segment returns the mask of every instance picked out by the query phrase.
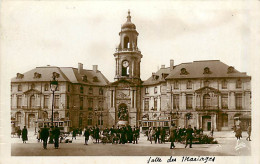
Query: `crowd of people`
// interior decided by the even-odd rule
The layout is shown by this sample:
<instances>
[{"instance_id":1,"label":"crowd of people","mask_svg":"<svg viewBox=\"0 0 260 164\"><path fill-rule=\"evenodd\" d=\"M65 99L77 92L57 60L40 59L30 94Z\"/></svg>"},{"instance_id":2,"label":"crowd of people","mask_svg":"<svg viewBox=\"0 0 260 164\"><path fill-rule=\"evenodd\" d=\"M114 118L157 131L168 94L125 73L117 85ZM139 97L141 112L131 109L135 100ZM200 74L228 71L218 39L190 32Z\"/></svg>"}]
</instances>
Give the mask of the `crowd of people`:
<instances>
[{"instance_id":1,"label":"crowd of people","mask_svg":"<svg viewBox=\"0 0 260 164\"><path fill-rule=\"evenodd\" d=\"M122 144L129 143L138 144L138 140L140 136L140 127L132 127L129 125L127 126L119 127L112 126L111 128L107 128L100 130L98 126L90 127L91 128L86 127L83 131L83 135L85 139L84 145L88 145L88 141L91 139L94 143L98 143L102 142L104 144L108 143L117 144ZM194 138L200 138L203 134L203 129L201 128L197 129L196 127L192 128L189 124L188 128L184 128L178 127L173 124L169 129L169 133L168 134L166 128L160 127L149 127L148 131L146 131L147 139L151 144L154 142L155 144L164 143L169 140L171 149L175 148L174 142L178 142L185 143L185 149L189 145L190 148L192 148L192 143ZM54 127L48 128L45 125L44 128L40 129L37 136L38 142L43 142L43 148L47 150L47 142L54 143L55 149L58 149L60 142L65 139L70 140L68 137L61 133L59 127ZM22 140L25 144L28 139L28 131L25 125L24 128L17 133L19 138L22 136ZM82 135L82 129L73 129L71 132L71 137L71 143L74 138L76 140L77 135ZM234 128L235 136L239 141L242 136L242 130L240 126L235 126ZM245 140L251 141L251 126L249 126L247 130L248 136ZM214 132L211 132L212 137Z\"/></svg>"}]
</instances>

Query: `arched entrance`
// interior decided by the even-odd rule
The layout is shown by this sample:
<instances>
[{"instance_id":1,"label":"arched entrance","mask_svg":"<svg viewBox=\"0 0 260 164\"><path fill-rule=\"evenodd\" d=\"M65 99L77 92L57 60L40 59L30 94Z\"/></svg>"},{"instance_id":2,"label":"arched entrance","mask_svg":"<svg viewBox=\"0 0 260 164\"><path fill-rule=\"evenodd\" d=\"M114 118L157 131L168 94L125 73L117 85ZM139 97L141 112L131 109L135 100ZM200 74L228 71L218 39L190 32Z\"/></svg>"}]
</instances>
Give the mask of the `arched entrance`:
<instances>
[{"instance_id":1,"label":"arched entrance","mask_svg":"<svg viewBox=\"0 0 260 164\"><path fill-rule=\"evenodd\" d=\"M35 114L29 114L28 117L28 128L30 128L34 127Z\"/></svg>"},{"instance_id":2,"label":"arched entrance","mask_svg":"<svg viewBox=\"0 0 260 164\"><path fill-rule=\"evenodd\" d=\"M203 130L206 131L211 131L211 127L212 125L211 120L211 116L202 116L202 120Z\"/></svg>"},{"instance_id":3,"label":"arched entrance","mask_svg":"<svg viewBox=\"0 0 260 164\"><path fill-rule=\"evenodd\" d=\"M128 114L127 105L123 103L119 105L118 108L118 120L121 121L128 121Z\"/></svg>"}]
</instances>

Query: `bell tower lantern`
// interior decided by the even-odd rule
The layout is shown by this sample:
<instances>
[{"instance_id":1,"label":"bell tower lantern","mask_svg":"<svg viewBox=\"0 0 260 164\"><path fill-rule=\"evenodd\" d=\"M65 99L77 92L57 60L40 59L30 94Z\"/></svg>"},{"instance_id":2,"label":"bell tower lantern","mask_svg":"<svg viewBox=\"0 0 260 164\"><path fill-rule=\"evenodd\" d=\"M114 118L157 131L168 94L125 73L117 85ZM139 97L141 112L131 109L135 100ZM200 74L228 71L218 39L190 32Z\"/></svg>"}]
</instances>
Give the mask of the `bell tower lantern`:
<instances>
[{"instance_id":1,"label":"bell tower lantern","mask_svg":"<svg viewBox=\"0 0 260 164\"><path fill-rule=\"evenodd\" d=\"M127 21L121 26L121 30L119 33L120 38L120 42L118 46L114 55L116 62L116 66L115 79L116 81L122 79L130 80L133 82L140 82L140 64L142 56L141 52L138 48L138 33L136 30L136 25L131 22L131 18L130 11L128 11Z\"/></svg>"}]
</instances>

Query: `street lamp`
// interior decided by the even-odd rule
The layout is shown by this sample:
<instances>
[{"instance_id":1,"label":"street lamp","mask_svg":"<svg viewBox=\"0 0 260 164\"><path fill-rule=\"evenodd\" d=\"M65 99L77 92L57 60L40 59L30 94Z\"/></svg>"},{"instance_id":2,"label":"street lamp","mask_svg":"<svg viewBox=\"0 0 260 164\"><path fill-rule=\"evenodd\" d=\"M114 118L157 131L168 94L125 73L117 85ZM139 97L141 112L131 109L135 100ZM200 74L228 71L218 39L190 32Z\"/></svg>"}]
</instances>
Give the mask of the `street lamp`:
<instances>
[{"instance_id":1,"label":"street lamp","mask_svg":"<svg viewBox=\"0 0 260 164\"><path fill-rule=\"evenodd\" d=\"M56 79L56 74L54 71L53 75L52 79L53 78L51 82L50 80L50 88L52 92L53 97L52 104L52 109L51 122L51 126L53 126L53 117L54 103L54 92L57 90L58 86L58 81Z\"/></svg>"}]
</instances>

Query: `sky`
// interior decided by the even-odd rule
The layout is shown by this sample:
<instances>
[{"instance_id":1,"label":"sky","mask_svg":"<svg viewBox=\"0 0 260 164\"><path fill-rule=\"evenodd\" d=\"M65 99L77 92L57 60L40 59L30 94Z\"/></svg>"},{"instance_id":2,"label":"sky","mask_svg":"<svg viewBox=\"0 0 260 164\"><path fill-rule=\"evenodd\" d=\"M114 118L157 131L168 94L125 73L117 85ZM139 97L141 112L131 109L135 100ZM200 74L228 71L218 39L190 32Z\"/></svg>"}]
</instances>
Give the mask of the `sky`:
<instances>
[{"instance_id":1,"label":"sky","mask_svg":"<svg viewBox=\"0 0 260 164\"><path fill-rule=\"evenodd\" d=\"M24 73L36 67L50 65L64 67L77 67L79 61L85 69L92 69L92 65L98 65L98 69L112 82L115 75L115 60L113 54L117 45L119 44L119 34L122 24L126 22L127 11L130 9L133 23L135 24L139 33L138 46L141 50L143 57L141 63L141 79L146 81L162 64L168 67L170 63L170 59L173 59L175 65L199 60L220 60L225 63L234 67L238 70L252 75L250 65L244 64L250 62L250 26L249 11L239 6L234 9L214 6L208 7L201 7L199 4L197 9L194 9L192 5L181 5L177 3L150 3L149 5L142 3L120 3L90 2L77 1L69 2L34 1L24 2L15 1L6 7L2 16L4 40L2 44L2 60L8 69L5 77L9 79L16 76L16 73Z\"/></svg>"}]
</instances>

